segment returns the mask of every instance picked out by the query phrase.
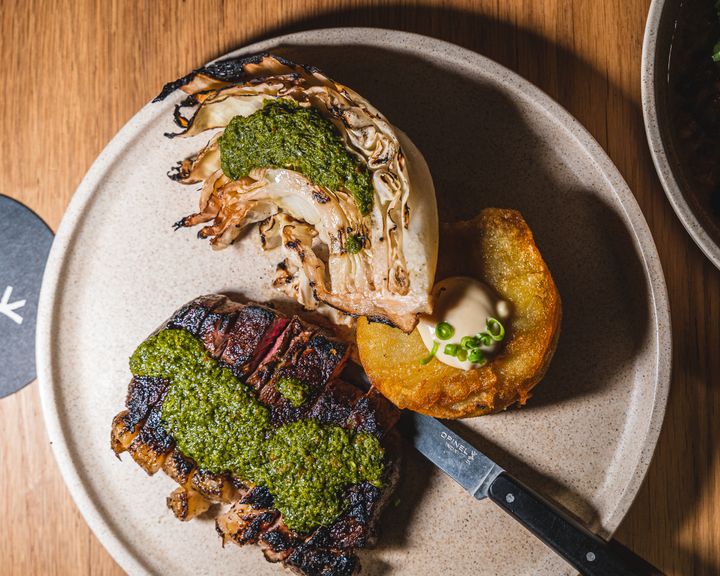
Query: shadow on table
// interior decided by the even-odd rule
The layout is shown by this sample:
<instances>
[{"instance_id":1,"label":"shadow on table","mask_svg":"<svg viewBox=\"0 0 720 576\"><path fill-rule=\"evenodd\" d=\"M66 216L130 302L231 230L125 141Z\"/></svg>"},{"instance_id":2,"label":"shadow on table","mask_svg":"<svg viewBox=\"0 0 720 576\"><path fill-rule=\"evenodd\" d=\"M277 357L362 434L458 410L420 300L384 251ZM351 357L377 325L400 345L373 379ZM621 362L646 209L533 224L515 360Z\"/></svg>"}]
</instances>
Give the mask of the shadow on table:
<instances>
[{"instance_id":1,"label":"shadow on table","mask_svg":"<svg viewBox=\"0 0 720 576\"><path fill-rule=\"evenodd\" d=\"M601 95L609 93L621 100L623 105L632 111L629 131L636 140L631 152L652 176L656 195L653 202L666 203L652 168L642 127L641 113L632 95L625 93L589 63L571 52L511 23L494 21L470 11L442 8L390 5L382 7L351 9L325 13L273 29L249 42L307 29L342 26L366 26L404 30L442 39L481 53L520 73L560 102L603 140L605 125L605 112ZM720 567L707 563L693 551L678 549L679 530L694 513L712 467L711 462L695 477L691 470L697 451L681 449L673 433L665 429L652 465L655 470L664 470L659 486L653 486L652 499L646 482L633 508L647 520L649 536L629 533L621 527L620 532L639 554L662 560L665 566L682 566L682 573L715 574ZM392 101L396 94L371 91L375 103L409 133L426 155L439 190L461 192L455 181L457 158L452 158L452 138L444 140L443 150L434 145L437 128L459 127L469 136L473 127L471 117L458 117L459 109L450 103L439 116L433 116L433 126L424 128L417 120L416 110ZM563 270L563 251L569 246L551 242L558 229L546 229L542 203L532 204L532 195L526 190L523 198L531 203L523 208L553 271L561 271L557 278L561 293L569 294L573 287L569 267ZM570 394L592 393L593 387L601 385L601 370L580 390L563 389L560 382L569 375L560 365L564 353L562 345L546 382L532 402L537 405L561 402ZM607 218L606 207L594 200L590 200L578 189L578 209L593 233L598 233L596 215L613 226L613 217ZM467 140L456 149L478 154L473 160L479 162L491 161L494 168L503 160L503 134L496 134L499 138L494 147L486 145L479 151L467 147ZM545 482L535 471L524 468L522 463L488 445L488 451L500 461L518 469L518 475L532 485ZM676 407L680 399L671 394L668 416L675 428L693 431L699 425L697 421L682 421L692 412ZM675 355L676 363L697 353L697 342L681 341ZM481 193L491 198L500 187L510 191L508 180L500 178ZM635 286L642 279L637 262L630 262L631 277L625 286ZM644 318L638 310L646 304L642 299L631 302L631 316L642 325ZM633 258L616 250L630 239L621 237L610 250L616 257ZM520 144L529 152L538 144L531 133L524 132L529 139ZM566 298L566 321L572 330L572 303ZM668 224L671 235L683 234L674 220ZM676 493L677 507L669 508L667 494ZM653 525L670 524L671 530L653 531ZM630 345L639 342L642 334L630 334ZM371 70L365 78L366 87L374 82ZM545 174L545 184L553 184L553 174ZM536 181L530 191L543 193ZM461 209L466 199L459 195L456 199ZM586 100L577 104L577 93L582 93ZM516 112L510 115L511 123L519 120ZM699 400L685 398L701 409ZM497 94L486 92L483 97L497 98ZM353 85L363 93L363 82ZM318 53L317 64L323 62L323 53ZM443 98L442 87L438 87L438 98ZM569 337L566 324L563 339ZM575 336L582 336L579 324ZM448 218L451 214L441 212L441 217ZM551 206L546 212L563 207ZM513 148L520 139L513 139ZM666 204L663 212L670 214ZM688 486L685 479L695 483Z\"/></svg>"}]
</instances>

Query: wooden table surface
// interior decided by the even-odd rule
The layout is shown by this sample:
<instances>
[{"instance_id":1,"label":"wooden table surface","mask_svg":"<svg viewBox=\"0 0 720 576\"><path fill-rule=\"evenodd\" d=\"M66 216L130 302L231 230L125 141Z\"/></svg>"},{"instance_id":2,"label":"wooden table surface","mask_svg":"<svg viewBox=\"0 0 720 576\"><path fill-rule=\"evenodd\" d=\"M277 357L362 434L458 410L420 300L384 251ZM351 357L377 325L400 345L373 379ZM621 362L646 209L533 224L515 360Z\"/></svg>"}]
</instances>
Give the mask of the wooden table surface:
<instances>
[{"instance_id":1,"label":"wooden table surface","mask_svg":"<svg viewBox=\"0 0 720 576\"><path fill-rule=\"evenodd\" d=\"M653 170L643 128L640 103L641 44L649 0L507 0L416 2L290 0L139 2L68 0L63 2L0 0L0 84L6 88L0 100L0 138L4 171L0 191L26 203L56 229L73 192L91 163L114 134L164 83L229 50L261 38L303 29L336 26L374 26L412 31L444 39L489 56L521 74L555 98L586 126L609 154L632 189L650 225L666 275L673 315L674 373L666 419L652 465L632 508L616 537L670 575L720 575L720 462L716 445L720 427L720 273L701 255L674 215ZM0 402L0 573L14 575L118 574L122 573L88 529L65 488L52 455L41 416L37 383Z\"/></svg>"}]
</instances>

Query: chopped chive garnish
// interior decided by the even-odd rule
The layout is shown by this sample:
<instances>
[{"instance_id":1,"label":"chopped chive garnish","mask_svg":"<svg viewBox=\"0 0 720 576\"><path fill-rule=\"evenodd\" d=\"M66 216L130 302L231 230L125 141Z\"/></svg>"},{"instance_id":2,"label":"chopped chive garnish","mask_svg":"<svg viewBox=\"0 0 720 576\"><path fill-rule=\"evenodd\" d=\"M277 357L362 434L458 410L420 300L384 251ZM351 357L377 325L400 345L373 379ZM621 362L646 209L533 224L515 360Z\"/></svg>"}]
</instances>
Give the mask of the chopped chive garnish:
<instances>
[{"instance_id":1,"label":"chopped chive garnish","mask_svg":"<svg viewBox=\"0 0 720 576\"><path fill-rule=\"evenodd\" d=\"M437 337L442 340L448 340L454 335L455 331L454 327L450 324L444 321L437 324L435 331Z\"/></svg>"},{"instance_id":2,"label":"chopped chive garnish","mask_svg":"<svg viewBox=\"0 0 720 576\"><path fill-rule=\"evenodd\" d=\"M453 343L449 344L446 344L444 348L444 354L455 357L457 355L460 348L457 344L451 344Z\"/></svg>"},{"instance_id":3,"label":"chopped chive garnish","mask_svg":"<svg viewBox=\"0 0 720 576\"><path fill-rule=\"evenodd\" d=\"M494 341L498 342L503 340L505 333L504 327L497 319L493 318L489 318L486 320L487 332Z\"/></svg>"},{"instance_id":4,"label":"chopped chive garnish","mask_svg":"<svg viewBox=\"0 0 720 576\"><path fill-rule=\"evenodd\" d=\"M461 362L467 361L481 366L487 363L486 352L483 347L490 348L497 342L501 342L505 337L505 329L502 323L495 318L489 316L486 320L486 329L474 336L463 336L458 343L452 342L444 345L443 351L446 356L455 357ZM435 336L440 340L450 340L455 334L456 330L449 322L441 321L435 327ZM434 339L432 348L427 356L420 360L421 365L427 365L437 354L441 343Z\"/></svg>"},{"instance_id":5,"label":"chopped chive garnish","mask_svg":"<svg viewBox=\"0 0 720 576\"><path fill-rule=\"evenodd\" d=\"M428 356L425 357L420 360L420 364L423 365L427 365L433 358L436 354L438 350L439 346L439 342L435 341L434 340L433 346Z\"/></svg>"},{"instance_id":6,"label":"chopped chive garnish","mask_svg":"<svg viewBox=\"0 0 720 576\"><path fill-rule=\"evenodd\" d=\"M485 357L482 351L478 348L469 351L468 356L469 361L475 364L485 364Z\"/></svg>"},{"instance_id":7,"label":"chopped chive garnish","mask_svg":"<svg viewBox=\"0 0 720 576\"><path fill-rule=\"evenodd\" d=\"M483 346L491 346L493 342L493 337L487 332L483 332L477 335L477 337Z\"/></svg>"}]
</instances>

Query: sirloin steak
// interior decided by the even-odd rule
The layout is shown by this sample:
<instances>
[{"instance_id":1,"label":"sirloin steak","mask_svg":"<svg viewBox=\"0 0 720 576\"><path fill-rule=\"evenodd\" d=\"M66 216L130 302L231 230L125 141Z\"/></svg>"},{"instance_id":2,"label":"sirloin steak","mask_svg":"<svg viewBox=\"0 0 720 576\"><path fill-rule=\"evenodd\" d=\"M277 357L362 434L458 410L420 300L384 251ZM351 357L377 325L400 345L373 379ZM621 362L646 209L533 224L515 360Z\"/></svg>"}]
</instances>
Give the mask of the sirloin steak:
<instances>
[{"instance_id":1,"label":"sirloin steak","mask_svg":"<svg viewBox=\"0 0 720 576\"><path fill-rule=\"evenodd\" d=\"M163 419L163 404L173 383L167 378L134 375L129 385L125 410L116 415L112 422L111 447L117 455L126 451L150 476L161 469L180 485L167 497L167 505L178 519L186 521L208 510L212 502L225 506L216 517L216 529L224 544L230 540L239 545L258 544L269 562L280 562L296 573L311 576L350 576L361 568L354 551L374 544L378 517L397 482L399 465L399 437L394 427L400 412L373 389L364 390L342 380L339 376L350 355L350 344L334 337L327 331L295 317L289 318L266 306L234 302L226 296L214 294L195 299L178 310L155 334L168 330L183 330L200 341L210 357L229 370L266 408L272 429L306 420L377 438L385 453L381 486L365 481L343 487L340 499L344 504L341 513L332 521L303 532L292 530L276 507L275 498L267 486L256 484L230 471L213 472L200 468L193 458L181 451ZM294 400L281 390L284 381L301 384L302 398Z\"/></svg>"}]
</instances>

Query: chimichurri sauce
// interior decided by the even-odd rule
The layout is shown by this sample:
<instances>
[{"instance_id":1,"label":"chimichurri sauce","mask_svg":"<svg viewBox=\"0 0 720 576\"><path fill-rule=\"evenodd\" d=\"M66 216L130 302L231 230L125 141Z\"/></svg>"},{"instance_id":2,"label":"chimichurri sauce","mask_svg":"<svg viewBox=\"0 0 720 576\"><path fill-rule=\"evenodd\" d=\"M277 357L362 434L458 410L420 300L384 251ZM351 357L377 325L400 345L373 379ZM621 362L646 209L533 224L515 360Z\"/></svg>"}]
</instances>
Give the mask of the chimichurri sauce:
<instances>
[{"instance_id":1,"label":"chimichurri sauce","mask_svg":"<svg viewBox=\"0 0 720 576\"><path fill-rule=\"evenodd\" d=\"M193 458L199 467L215 473L230 472L239 478L268 488L288 527L299 532L306 532L322 525L330 525L345 509L341 496L344 488L365 481L381 487L384 468L384 451L376 437L311 420L302 420L278 427L271 427L268 408L256 398L250 388L234 376L229 369L210 357L201 341L186 331L168 329L150 337L138 347L130 359L130 369L134 375L160 377L168 380L170 385L162 406L162 422L184 454Z\"/></svg>"},{"instance_id":2,"label":"chimichurri sauce","mask_svg":"<svg viewBox=\"0 0 720 576\"><path fill-rule=\"evenodd\" d=\"M346 147L334 125L313 108L302 107L293 100L285 99L267 99L261 109L246 117L238 116L232 119L219 139L222 169L227 176L235 180L249 175L251 170L257 168L284 168L293 170L302 174L315 184L335 191L344 190L351 194L362 214L367 215L372 207L374 191L370 172Z\"/></svg>"},{"instance_id":3,"label":"chimichurri sauce","mask_svg":"<svg viewBox=\"0 0 720 576\"><path fill-rule=\"evenodd\" d=\"M293 407L298 408L304 404L307 398L309 391L308 386L303 382L294 378L282 377L277 380L277 388L280 394L289 401Z\"/></svg>"}]
</instances>

